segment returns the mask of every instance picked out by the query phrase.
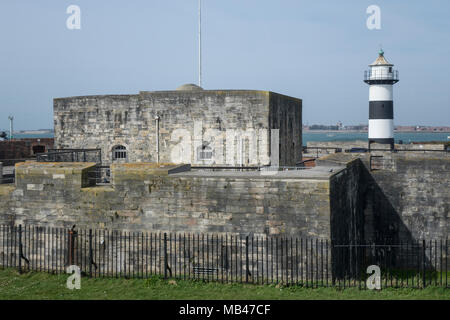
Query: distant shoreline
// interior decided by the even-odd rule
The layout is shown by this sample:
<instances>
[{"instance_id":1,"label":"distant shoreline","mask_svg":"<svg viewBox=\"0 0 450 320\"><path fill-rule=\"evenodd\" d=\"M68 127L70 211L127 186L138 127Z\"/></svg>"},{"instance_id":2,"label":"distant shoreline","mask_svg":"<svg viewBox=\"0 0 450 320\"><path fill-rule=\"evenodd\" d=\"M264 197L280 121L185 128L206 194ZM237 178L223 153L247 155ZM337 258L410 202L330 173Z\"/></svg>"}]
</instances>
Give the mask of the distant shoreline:
<instances>
[{"instance_id":1,"label":"distant shoreline","mask_svg":"<svg viewBox=\"0 0 450 320\"><path fill-rule=\"evenodd\" d=\"M304 144L310 141L319 141L323 142L327 141L331 142L336 141L357 141L359 140L366 141L368 133L367 131L359 130L303 130L302 135L302 140ZM394 133L396 142L407 144L407 143L418 142L442 142L449 143L450 132L440 131L442 132L416 131L395 131ZM48 132L41 134L35 132L35 134L14 133L14 138L18 139L35 138L33 139L48 138L54 138L54 132Z\"/></svg>"},{"instance_id":2,"label":"distant shoreline","mask_svg":"<svg viewBox=\"0 0 450 320\"><path fill-rule=\"evenodd\" d=\"M305 133L368 133L368 131L366 130L307 130L303 129L302 131ZM50 135L54 135L54 132L49 130L34 130L36 131L31 130L27 131L14 132L13 134L16 135L43 135L41 134ZM442 131L429 131L405 130L407 131L401 130L394 130L395 133L450 133L450 130ZM6 132L8 130L2 130ZM1 129L0 132L2 131Z\"/></svg>"},{"instance_id":3,"label":"distant shoreline","mask_svg":"<svg viewBox=\"0 0 450 320\"><path fill-rule=\"evenodd\" d=\"M303 133L368 133L368 131L366 130L303 130ZM394 130L394 133L431 133L429 134L435 133L439 134L446 133L450 133L450 129L449 131L403 131Z\"/></svg>"}]
</instances>

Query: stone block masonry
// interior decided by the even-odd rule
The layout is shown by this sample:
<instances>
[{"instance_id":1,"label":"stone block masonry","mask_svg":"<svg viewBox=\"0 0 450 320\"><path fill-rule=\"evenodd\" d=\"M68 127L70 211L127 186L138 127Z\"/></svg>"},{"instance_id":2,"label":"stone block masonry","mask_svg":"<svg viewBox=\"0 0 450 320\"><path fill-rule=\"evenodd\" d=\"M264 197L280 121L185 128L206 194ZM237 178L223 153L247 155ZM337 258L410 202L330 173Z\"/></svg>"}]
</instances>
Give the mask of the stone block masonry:
<instances>
[{"instance_id":1,"label":"stone block masonry","mask_svg":"<svg viewBox=\"0 0 450 320\"><path fill-rule=\"evenodd\" d=\"M369 186L368 192L374 196L367 198L365 211L367 236L371 238L380 238L385 237L392 238L398 241L407 241L411 239L448 239L450 228L449 222L450 214L450 157L444 153L409 153L404 153L387 155L389 167L385 170L373 170L368 176L369 164L366 158L363 162L366 174L366 180Z\"/></svg>"},{"instance_id":2,"label":"stone block masonry","mask_svg":"<svg viewBox=\"0 0 450 320\"><path fill-rule=\"evenodd\" d=\"M281 172L274 176L265 176L257 172L212 172L190 171L189 166L168 164L160 165L143 163L129 164L115 164L111 167L112 181L111 186L90 186L84 178L95 165L87 163L65 163L53 164L28 162L17 165L16 186L0 185L0 199L2 203L0 223L25 224L59 227L70 227L74 224L81 228L90 228L141 231L211 233L264 236L269 235L283 235L329 239L331 234L330 177L344 169L337 166L332 173L326 168Z\"/></svg>"},{"instance_id":3,"label":"stone block masonry","mask_svg":"<svg viewBox=\"0 0 450 320\"><path fill-rule=\"evenodd\" d=\"M337 153L318 160L314 169L279 172L271 177L256 171L240 172L191 170L188 165L140 163L115 164L111 166L112 184L102 186L91 185L88 177L95 164L91 163L44 163L27 162L16 165L16 184L0 185L0 224L25 224L68 228L75 224L81 228L140 231L233 234L244 236L251 234L256 236L279 235L320 238L343 241L416 242L422 239L448 239L449 197L449 158L443 155L416 153L387 153L389 161L394 163L388 170L370 170L368 154Z\"/></svg>"},{"instance_id":4,"label":"stone block masonry","mask_svg":"<svg viewBox=\"0 0 450 320\"><path fill-rule=\"evenodd\" d=\"M54 99L55 144L57 148L101 148L103 161L107 164L114 162L113 149L119 146L126 152L126 162L167 162L214 165L269 165L271 160L271 129L279 129L279 165L293 166L301 160L302 138L302 100L267 91L241 90L197 90L195 91L171 91L141 92L136 95L115 95L74 97ZM198 156L204 147L214 156L211 161Z\"/></svg>"},{"instance_id":5,"label":"stone block masonry","mask_svg":"<svg viewBox=\"0 0 450 320\"><path fill-rule=\"evenodd\" d=\"M78 189L95 185L95 182L89 180L89 172L95 167L96 163L83 162L75 163L51 162L46 162L40 163L28 161L26 162L17 163L15 167L16 171L16 188L20 190L35 190L49 192L54 192L68 190L78 190Z\"/></svg>"},{"instance_id":6,"label":"stone block masonry","mask_svg":"<svg viewBox=\"0 0 450 320\"><path fill-rule=\"evenodd\" d=\"M239 244L230 255L235 263L246 236L267 240L269 236L276 241L283 237L303 238L311 245L319 239L326 239L332 246L325 262L334 275L343 276L342 250L332 245L364 242L381 244L374 254L383 258L385 243L395 244L408 243L415 253L401 251L393 245L388 254L402 265L415 268L418 260L410 260L417 255L423 239L444 240L448 238L449 196L449 158L428 154L407 153L403 154L387 152L386 156L393 165L387 169L370 170L368 154L337 153L318 160L315 169L279 172L275 175L264 175L257 171L240 172L191 170L189 165L179 165L168 163L135 163L115 164L111 166L112 181L110 185L98 186L90 184L89 174L95 167L95 163L47 163L25 162L16 165L16 184L0 185L0 225L16 226L20 225L37 226L32 234L41 248L48 248L46 237L54 227L65 228L61 238L74 224L78 230L97 229L100 236L94 241L95 247L123 248L121 255L113 257L120 267L119 272L125 267L124 258L133 261L139 250L124 248L121 242L137 232L153 232L159 236L167 231L170 240L190 232L192 239L211 236L240 240ZM448 263L448 255L439 250L439 242L428 242L424 261L427 266L436 265L436 254L440 254L440 265ZM346 260L352 274L360 274L358 268L352 269L358 257L353 255L351 260ZM18 246L7 237L7 251ZM56 250L44 251L44 259L54 256ZM42 259L28 252L35 265ZM80 238L84 249L88 238L85 233ZM140 270L143 266L132 262L131 270ZM104 268L106 261L97 257L95 261ZM105 230L111 237L102 238ZM169 250L176 249L169 244ZM0 232L6 232L3 226Z\"/></svg>"},{"instance_id":7,"label":"stone block masonry","mask_svg":"<svg viewBox=\"0 0 450 320\"><path fill-rule=\"evenodd\" d=\"M317 161L319 165L344 165L350 161L359 161L358 170L346 171L355 173L343 180L342 186L355 185L354 191L345 193L354 199L358 199L346 213L347 217L355 212L359 212L355 221L360 221L355 238L381 242L390 241L394 243L416 241L423 239L447 239L449 234L450 194L450 158L448 153L442 152L393 152L377 152L377 166L370 167L370 154L350 154L338 153L326 156ZM339 190L331 186L332 190ZM336 206L332 205L333 211Z\"/></svg>"}]
</instances>

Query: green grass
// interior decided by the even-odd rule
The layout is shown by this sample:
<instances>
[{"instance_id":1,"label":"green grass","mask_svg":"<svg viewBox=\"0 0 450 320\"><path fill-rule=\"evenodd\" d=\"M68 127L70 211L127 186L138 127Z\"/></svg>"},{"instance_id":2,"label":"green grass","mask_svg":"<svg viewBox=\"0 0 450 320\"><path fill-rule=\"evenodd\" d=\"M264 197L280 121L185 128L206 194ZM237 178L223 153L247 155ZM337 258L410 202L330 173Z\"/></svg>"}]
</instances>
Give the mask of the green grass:
<instances>
[{"instance_id":1,"label":"green grass","mask_svg":"<svg viewBox=\"0 0 450 320\"><path fill-rule=\"evenodd\" d=\"M179 299L198 300L244 299L259 300L297 299L301 300L312 299L398 299L439 299L450 300L450 290L442 288L430 287L422 290L418 289L384 289L380 291L359 290L355 288L340 290L336 288L320 288L316 289L296 287L287 287L271 285L262 286L258 285L207 283L199 281L164 280L157 277L146 279L103 279L81 278L81 290L70 290L66 288L66 281L69 275L52 275L44 273L32 272L20 275L15 269L0 270L0 300L21 299L64 300L79 299L95 300L102 299L160 299L175 300Z\"/></svg>"}]
</instances>

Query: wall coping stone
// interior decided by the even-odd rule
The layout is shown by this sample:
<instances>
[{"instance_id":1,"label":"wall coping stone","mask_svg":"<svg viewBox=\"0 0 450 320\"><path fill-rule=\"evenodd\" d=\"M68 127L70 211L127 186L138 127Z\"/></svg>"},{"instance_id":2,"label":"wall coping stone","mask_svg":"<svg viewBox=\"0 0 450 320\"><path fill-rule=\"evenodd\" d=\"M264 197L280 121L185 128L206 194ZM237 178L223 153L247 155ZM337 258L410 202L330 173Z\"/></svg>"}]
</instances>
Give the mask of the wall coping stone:
<instances>
[{"instance_id":1,"label":"wall coping stone","mask_svg":"<svg viewBox=\"0 0 450 320\"><path fill-rule=\"evenodd\" d=\"M134 174L139 173L143 173L146 175L167 175L181 172L190 171L192 165L188 164L160 163L114 163L110 166L112 175L115 176L119 171L121 175L127 175L127 173Z\"/></svg>"}]
</instances>

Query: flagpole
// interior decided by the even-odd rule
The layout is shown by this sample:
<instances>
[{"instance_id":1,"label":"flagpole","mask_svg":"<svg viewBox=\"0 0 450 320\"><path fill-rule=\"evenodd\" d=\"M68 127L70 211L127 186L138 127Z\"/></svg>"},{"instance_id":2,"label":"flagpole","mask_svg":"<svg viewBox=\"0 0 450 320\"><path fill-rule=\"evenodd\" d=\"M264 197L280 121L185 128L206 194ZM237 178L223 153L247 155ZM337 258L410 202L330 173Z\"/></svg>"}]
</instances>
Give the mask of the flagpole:
<instances>
[{"instance_id":1,"label":"flagpole","mask_svg":"<svg viewBox=\"0 0 450 320\"><path fill-rule=\"evenodd\" d=\"M202 84L202 47L201 28L201 0L199 0L199 85L201 88Z\"/></svg>"}]
</instances>

